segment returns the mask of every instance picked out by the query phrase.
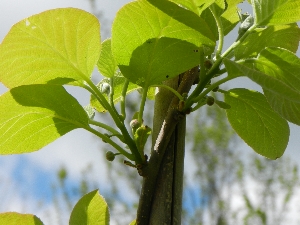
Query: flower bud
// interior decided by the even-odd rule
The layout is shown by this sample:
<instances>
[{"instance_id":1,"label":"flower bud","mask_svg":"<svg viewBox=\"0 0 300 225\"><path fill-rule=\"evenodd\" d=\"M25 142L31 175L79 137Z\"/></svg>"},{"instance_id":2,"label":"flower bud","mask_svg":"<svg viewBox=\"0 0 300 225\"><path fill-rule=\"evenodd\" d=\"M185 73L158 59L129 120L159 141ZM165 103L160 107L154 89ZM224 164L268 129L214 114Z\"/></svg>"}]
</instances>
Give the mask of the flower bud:
<instances>
[{"instance_id":1,"label":"flower bud","mask_svg":"<svg viewBox=\"0 0 300 225\"><path fill-rule=\"evenodd\" d=\"M100 84L100 88L99 88L101 93L103 93L109 95L111 91L111 86L107 83L105 82Z\"/></svg>"},{"instance_id":2,"label":"flower bud","mask_svg":"<svg viewBox=\"0 0 300 225\"><path fill-rule=\"evenodd\" d=\"M214 98L211 96L207 96L206 100L206 104L210 106L212 106L214 103Z\"/></svg>"},{"instance_id":3,"label":"flower bud","mask_svg":"<svg viewBox=\"0 0 300 225\"><path fill-rule=\"evenodd\" d=\"M141 126L140 121L139 123L138 119L133 119L130 123L130 128L131 126L132 130L135 130Z\"/></svg>"},{"instance_id":4,"label":"flower bud","mask_svg":"<svg viewBox=\"0 0 300 225\"><path fill-rule=\"evenodd\" d=\"M113 161L115 158L115 154L113 152L109 151L107 152L106 153L106 159L109 161Z\"/></svg>"}]
</instances>

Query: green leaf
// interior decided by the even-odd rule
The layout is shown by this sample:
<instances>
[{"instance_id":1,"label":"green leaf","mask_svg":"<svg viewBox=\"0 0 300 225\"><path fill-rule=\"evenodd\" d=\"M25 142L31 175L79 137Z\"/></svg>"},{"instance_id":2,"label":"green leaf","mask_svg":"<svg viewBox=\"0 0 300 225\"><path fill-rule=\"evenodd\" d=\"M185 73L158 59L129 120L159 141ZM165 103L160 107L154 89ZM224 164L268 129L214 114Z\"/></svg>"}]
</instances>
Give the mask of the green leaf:
<instances>
[{"instance_id":1,"label":"green leaf","mask_svg":"<svg viewBox=\"0 0 300 225\"><path fill-rule=\"evenodd\" d=\"M22 224L31 225L43 225L43 223L39 218L34 215L30 214L22 214L15 212L7 212L5 213L1 213L0 216L0 224L7 225L18 225Z\"/></svg>"},{"instance_id":2,"label":"green leaf","mask_svg":"<svg viewBox=\"0 0 300 225\"><path fill-rule=\"evenodd\" d=\"M167 79L174 77L183 72L199 64L200 51L198 51L201 46L204 46L206 54L210 54L214 50L215 44L215 38L205 21L192 12L184 9L169 1L151 0L149 1L135 1L128 4L119 10L113 24L112 31L112 51L123 75L132 82L146 88L154 84L158 84Z\"/></svg>"},{"instance_id":3,"label":"green leaf","mask_svg":"<svg viewBox=\"0 0 300 225\"><path fill-rule=\"evenodd\" d=\"M62 86L52 85L44 85L38 84L36 85L20 86L12 89L4 94L0 98L0 154L17 154L35 151L54 141L61 136L77 128L88 128L88 118L86 113L74 97L72 97Z\"/></svg>"},{"instance_id":4,"label":"green leaf","mask_svg":"<svg viewBox=\"0 0 300 225\"><path fill-rule=\"evenodd\" d=\"M298 0L267 0L269 1L263 0L253 0L252 3L255 13L255 23L260 26L263 25L287 24L297 22L300 20L300 1Z\"/></svg>"},{"instance_id":5,"label":"green leaf","mask_svg":"<svg viewBox=\"0 0 300 225\"><path fill-rule=\"evenodd\" d=\"M201 13L213 3L217 0L170 0L175 3L183 6L193 12L197 14L197 15L201 15Z\"/></svg>"},{"instance_id":6,"label":"green leaf","mask_svg":"<svg viewBox=\"0 0 300 225\"><path fill-rule=\"evenodd\" d=\"M240 68L240 64L239 64L235 62L230 60L230 59L225 58L224 57L223 62L227 71L229 77L236 78L234 77L244 76L244 71Z\"/></svg>"},{"instance_id":7,"label":"green leaf","mask_svg":"<svg viewBox=\"0 0 300 225\"><path fill-rule=\"evenodd\" d=\"M107 204L104 199L98 192L98 190L95 190L83 196L77 203L73 209L70 218L69 225L108 225L109 223L109 212Z\"/></svg>"},{"instance_id":8,"label":"green leaf","mask_svg":"<svg viewBox=\"0 0 300 225\"><path fill-rule=\"evenodd\" d=\"M123 87L126 80L127 79L120 74L118 74L114 76L114 93L113 100L114 104L118 103L121 100L122 96ZM90 104L99 112L105 112L106 110L98 101L95 97L96 96L91 95ZM130 82L127 89L126 95L140 88L139 86ZM99 87L104 83L110 83L110 80L107 78L103 78L97 85L97 87ZM108 96L106 95L104 95L107 100L108 100Z\"/></svg>"},{"instance_id":9,"label":"green leaf","mask_svg":"<svg viewBox=\"0 0 300 225\"><path fill-rule=\"evenodd\" d=\"M128 225L136 225L136 220L134 220Z\"/></svg>"},{"instance_id":10,"label":"green leaf","mask_svg":"<svg viewBox=\"0 0 300 225\"><path fill-rule=\"evenodd\" d=\"M270 26L264 29L261 28L257 29L248 35L248 36L234 51L236 60L243 58L256 57L264 48L269 47L280 47L291 51L295 53L297 51L300 39L300 30L297 24L293 22L293 24L284 25L280 25Z\"/></svg>"},{"instance_id":11,"label":"green leaf","mask_svg":"<svg viewBox=\"0 0 300 225\"><path fill-rule=\"evenodd\" d=\"M227 35L239 22L239 17L237 11L237 4L238 4L242 1L238 0L226 0L228 6L227 7L225 11L221 16L221 21L223 26L224 34L225 35Z\"/></svg>"},{"instance_id":12,"label":"green leaf","mask_svg":"<svg viewBox=\"0 0 300 225\"><path fill-rule=\"evenodd\" d=\"M111 49L111 39L107 39L101 43L101 50L99 59L97 65L100 72L103 76L110 77L110 78L114 76L115 73L118 68L117 64L112 54Z\"/></svg>"},{"instance_id":13,"label":"green leaf","mask_svg":"<svg viewBox=\"0 0 300 225\"><path fill-rule=\"evenodd\" d=\"M273 109L286 119L295 124L300 125L300 101L299 97L300 91L300 59L293 53L283 49L273 48L267 48L261 52L258 58L255 63L256 68L273 78L278 82L280 82L288 86L289 89L292 90L298 94L296 99L291 99L286 97L280 93L275 93L271 90L266 88L263 89L266 96ZM282 90L284 92L288 90Z\"/></svg>"},{"instance_id":14,"label":"green leaf","mask_svg":"<svg viewBox=\"0 0 300 225\"><path fill-rule=\"evenodd\" d=\"M224 63L226 67L226 68L230 68L230 70L228 70L229 76L247 76L252 80L258 84L265 90L267 90L276 95L279 95L284 98L290 101L292 101L296 103L300 103L300 92L296 90L283 81L279 79L275 76L271 76L256 69L253 64L258 62L258 60L256 59L252 59L247 63L238 63L231 61L227 59L224 59ZM230 65L229 67L227 66Z\"/></svg>"},{"instance_id":15,"label":"green leaf","mask_svg":"<svg viewBox=\"0 0 300 225\"><path fill-rule=\"evenodd\" d=\"M224 1L220 0L218 0L212 5L218 16L220 16L223 29L224 35L227 35L236 25L239 21L239 18L237 12L237 4L240 3L240 0L227 0L227 7L225 7ZM211 9L205 9L201 15L201 19L202 18L206 21L213 33L217 38L218 40L218 29L215 20L210 10Z\"/></svg>"},{"instance_id":16,"label":"green leaf","mask_svg":"<svg viewBox=\"0 0 300 225\"><path fill-rule=\"evenodd\" d=\"M282 156L288 143L289 137L289 127L287 122L275 112L273 110L268 103L264 95L258 92L237 88L235 89L231 89L225 96L225 102L231 106L231 108L226 110L228 119L231 125L240 137L259 154L271 159L276 159Z\"/></svg>"},{"instance_id":17,"label":"green leaf","mask_svg":"<svg viewBox=\"0 0 300 225\"><path fill-rule=\"evenodd\" d=\"M97 18L91 14L82 10L73 8L66 8L64 9L53 9L30 17L19 22L12 27L0 46L0 81L9 88L11 88L22 85L47 83L56 84L63 84L75 81L88 80L99 58L100 50L100 26Z\"/></svg>"}]
</instances>

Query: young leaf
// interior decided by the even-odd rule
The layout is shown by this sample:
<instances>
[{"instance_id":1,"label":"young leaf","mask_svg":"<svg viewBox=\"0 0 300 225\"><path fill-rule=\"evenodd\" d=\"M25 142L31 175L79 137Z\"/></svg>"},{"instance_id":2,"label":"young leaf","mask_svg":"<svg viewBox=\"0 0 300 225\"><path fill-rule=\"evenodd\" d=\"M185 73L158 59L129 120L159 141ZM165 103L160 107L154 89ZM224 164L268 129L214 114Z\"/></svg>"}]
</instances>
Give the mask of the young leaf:
<instances>
[{"instance_id":1,"label":"young leaf","mask_svg":"<svg viewBox=\"0 0 300 225\"><path fill-rule=\"evenodd\" d=\"M22 224L31 225L43 225L43 223L39 218L34 215L30 214L22 214L14 212L8 212L6 213L1 213L0 216L0 224L7 225L18 225Z\"/></svg>"},{"instance_id":2,"label":"young leaf","mask_svg":"<svg viewBox=\"0 0 300 225\"><path fill-rule=\"evenodd\" d=\"M272 110L265 97L261 93L244 89L231 89L225 96L225 102L231 106L231 109L226 110L228 119L231 125L240 137L259 154L271 159L276 159L282 156L288 143L289 135L289 127L287 121L280 117L277 113Z\"/></svg>"},{"instance_id":3,"label":"young leaf","mask_svg":"<svg viewBox=\"0 0 300 225\"><path fill-rule=\"evenodd\" d=\"M114 77L114 93L113 100L115 104L119 102L121 100L123 88L126 78L124 77L119 74ZM91 95L90 104L99 112L105 112L106 110L97 100L95 97L96 96ZM130 82L128 86L128 88L126 94L128 94L135 90L139 89L140 87ZM97 85L98 88L102 83L108 82L108 83L110 82L109 79L105 78L104 79L100 81ZM108 100L108 96L107 95L103 95L107 98Z\"/></svg>"},{"instance_id":4,"label":"young leaf","mask_svg":"<svg viewBox=\"0 0 300 225\"><path fill-rule=\"evenodd\" d=\"M207 55L213 52L215 44L215 38L205 21L190 11L184 9L169 1L151 0L149 1L135 1L128 4L119 10L114 21L112 29L112 51L123 75L132 82L146 88L154 84L158 84L166 79L171 78L199 64L199 48L203 46Z\"/></svg>"},{"instance_id":5,"label":"young leaf","mask_svg":"<svg viewBox=\"0 0 300 225\"><path fill-rule=\"evenodd\" d=\"M144 147L152 130L151 129L150 127L142 125L134 132L134 139L138 149L141 156L144 157Z\"/></svg>"},{"instance_id":6,"label":"young leaf","mask_svg":"<svg viewBox=\"0 0 300 225\"><path fill-rule=\"evenodd\" d=\"M263 25L287 24L295 22L298 22L300 19L300 1L298 0L267 0L269 1L263 0L253 0L252 3L255 13L255 23L260 26Z\"/></svg>"},{"instance_id":7,"label":"young leaf","mask_svg":"<svg viewBox=\"0 0 300 225\"><path fill-rule=\"evenodd\" d=\"M98 61L97 66L99 70L102 75L110 78L113 77L118 67L117 68L117 64L112 54L111 49L111 39L106 39L106 40L102 42L100 56Z\"/></svg>"},{"instance_id":8,"label":"young leaf","mask_svg":"<svg viewBox=\"0 0 300 225\"><path fill-rule=\"evenodd\" d=\"M44 85L38 84L36 85L20 86L12 89L4 94L0 98L0 134L0 154L17 154L35 151L54 141L61 136L77 128L85 128L89 127L87 114L77 101L61 86L53 85Z\"/></svg>"},{"instance_id":9,"label":"young leaf","mask_svg":"<svg viewBox=\"0 0 300 225\"><path fill-rule=\"evenodd\" d=\"M175 3L183 6L193 12L197 14L197 15L201 15L201 13L213 3L216 1L214 0L170 0Z\"/></svg>"},{"instance_id":10,"label":"young leaf","mask_svg":"<svg viewBox=\"0 0 300 225\"><path fill-rule=\"evenodd\" d=\"M256 68L278 81L283 83L288 86L289 89L293 90L298 93L300 93L300 59L293 53L283 49L273 48L267 48L261 52L255 64ZM263 88L265 94L267 98L273 109L286 119L295 124L300 125L300 100L298 99L294 100L287 98L279 93L274 93L271 89Z\"/></svg>"},{"instance_id":11,"label":"young leaf","mask_svg":"<svg viewBox=\"0 0 300 225\"><path fill-rule=\"evenodd\" d=\"M280 47L291 51L295 53L297 51L300 39L300 30L297 24L293 23L294 24L269 26L269 27L263 29L261 28L257 29L248 35L248 36L234 51L236 60L243 58L256 57L264 48L269 47Z\"/></svg>"},{"instance_id":12,"label":"young leaf","mask_svg":"<svg viewBox=\"0 0 300 225\"><path fill-rule=\"evenodd\" d=\"M98 192L98 190L95 190L83 196L77 203L73 209L70 218L69 225L108 225L109 223L109 212L107 204L104 199Z\"/></svg>"},{"instance_id":13,"label":"young leaf","mask_svg":"<svg viewBox=\"0 0 300 225\"><path fill-rule=\"evenodd\" d=\"M89 78L99 58L100 48L100 26L97 18L89 13L79 9L69 8L63 9L53 9L30 17L21 21L14 25L4 39L0 47L0 81L9 88L12 88L20 85L49 83L56 84L63 84L75 81L82 81Z\"/></svg>"}]
</instances>

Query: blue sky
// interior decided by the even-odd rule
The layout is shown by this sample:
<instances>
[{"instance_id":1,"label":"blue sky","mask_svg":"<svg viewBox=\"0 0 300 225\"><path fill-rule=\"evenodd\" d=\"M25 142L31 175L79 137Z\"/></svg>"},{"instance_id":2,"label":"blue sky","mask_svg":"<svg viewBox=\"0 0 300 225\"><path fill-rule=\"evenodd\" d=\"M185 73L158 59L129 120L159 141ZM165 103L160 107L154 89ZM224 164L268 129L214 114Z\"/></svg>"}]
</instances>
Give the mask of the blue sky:
<instances>
[{"instance_id":1,"label":"blue sky","mask_svg":"<svg viewBox=\"0 0 300 225\"><path fill-rule=\"evenodd\" d=\"M63 164L70 173L68 183L71 188L81 177L81 171L85 169L87 164L94 164L94 171L100 171L100 173L94 173L92 178L99 183L99 188L106 194L109 190L109 178L105 175L107 170L103 160L104 151L101 142L83 130L75 130L39 151L30 154L6 156L0 156L0 177L4 177L5 182L0 183L0 190L6 189L16 191L12 193L0 193L0 199L7 199L9 195L11 197L6 206L0 206L0 211L7 211L9 210L30 213L36 213L36 209L47 225L47 217L41 212L38 209L36 201L42 200L46 203L50 203L51 197L51 184L55 181L56 172ZM0 0L0 42L12 25L17 22L33 14L39 13L45 10L60 7L74 7L83 9L91 12L91 10L88 0L28 0L24 1L18 0ZM111 22L115 14L120 7L130 1L124 0L98 0L98 8L104 12L104 17ZM291 124L291 133L289 145L286 151L286 154L296 159L300 159L300 150L299 152L300 141L299 136L300 132L300 128ZM89 96L86 92L69 89L82 105L87 105L89 100ZM248 80L242 79L238 79L231 84L252 89L257 89L258 87ZM124 187L122 199L130 201L130 191L129 187ZM0 85L0 94L4 93L7 89ZM49 210L53 213L53 206L49 205ZM193 165L187 168L193 171ZM252 152L246 145L242 146ZM26 200L26 205L24 205L24 197ZM65 219L67 222L67 215Z\"/></svg>"}]
</instances>

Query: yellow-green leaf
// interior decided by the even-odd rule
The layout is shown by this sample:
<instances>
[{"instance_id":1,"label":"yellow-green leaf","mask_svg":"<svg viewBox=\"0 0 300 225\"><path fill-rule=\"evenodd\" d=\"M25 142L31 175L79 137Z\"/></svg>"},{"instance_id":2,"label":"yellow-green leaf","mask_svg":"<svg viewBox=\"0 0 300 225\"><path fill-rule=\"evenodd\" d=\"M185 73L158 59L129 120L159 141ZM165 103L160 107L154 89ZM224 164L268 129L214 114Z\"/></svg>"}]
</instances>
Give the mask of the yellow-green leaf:
<instances>
[{"instance_id":1,"label":"yellow-green leaf","mask_svg":"<svg viewBox=\"0 0 300 225\"><path fill-rule=\"evenodd\" d=\"M22 85L47 83L58 84L63 84L75 81L82 81L90 78L92 72L99 58L100 48L100 26L97 18L91 14L82 10L73 8L63 8L50 10L34 15L23 20L14 25L4 39L0 47L0 80L6 87L11 88Z\"/></svg>"},{"instance_id":2,"label":"yellow-green leaf","mask_svg":"<svg viewBox=\"0 0 300 225\"><path fill-rule=\"evenodd\" d=\"M68 132L77 128L82 128L89 129L87 114L75 98L73 98L62 86L54 85L36 84L34 85L27 85L14 88L0 96L0 154L17 154L35 151L47 145Z\"/></svg>"},{"instance_id":3,"label":"yellow-green leaf","mask_svg":"<svg viewBox=\"0 0 300 225\"><path fill-rule=\"evenodd\" d=\"M109 212L107 204L104 199L99 193L97 189L83 196L77 203L73 209L70 218L69 225L109 225Z\"/></svg>"},{"instance_id":4,"label":"yellow-green leaf","mask_svg":"<svg viewBox=\"0 0 300 225\"><path fill-rule=\"evenodd\" d=\"M199 48L205 46L206 53L209 54L214 50L215 44L215 37L206 22L191 11L186 10L171 2L158 0L152 0L148 1L137 1L131 2L120 9L115 18L112 29L112 52L123 75L132 82L146 88L154 84L158 84L165 80L173 77L199 64Z\"/></svg>"},{"instance_id":5,"label":"yellow-green leaf","mask_svg":"<svg viewBox=\"0 0 300 225\"><path fill-rule=\"evenodd\" d=\"M113 77L117 69L118 69L117 64L112 54L111 49L111 39L107 39L102 43L101 48L100 56L97 66L101 74L106 77Z\"/></svg>"},{"instance_id":6,"label":"yellow-green leaf","mask_svg":"<svg viewBox=\"0 0 300 225\"><path fill-rule=\"evenodd\" d=\"M5 213L1 213L0 216L0 224L3 225L23 225L21 224L28 225L43 225L43 223L39 218L34 215L30 214L22 214L15 212L7 212Z\"/></svg>"},{"instance_id":7,"label":"yellow-green leaf","mask_svg":"<svg viewBox=\"0 0 300 225\"><path fill-rule=\"evenodd\" d=\"M300 1L298 0L252 0L252 4L254 8L255 14L255 23L258 25L264 25L287 24L295 22L298 22L300 19Z\"/></svg>"}]
</instances>

